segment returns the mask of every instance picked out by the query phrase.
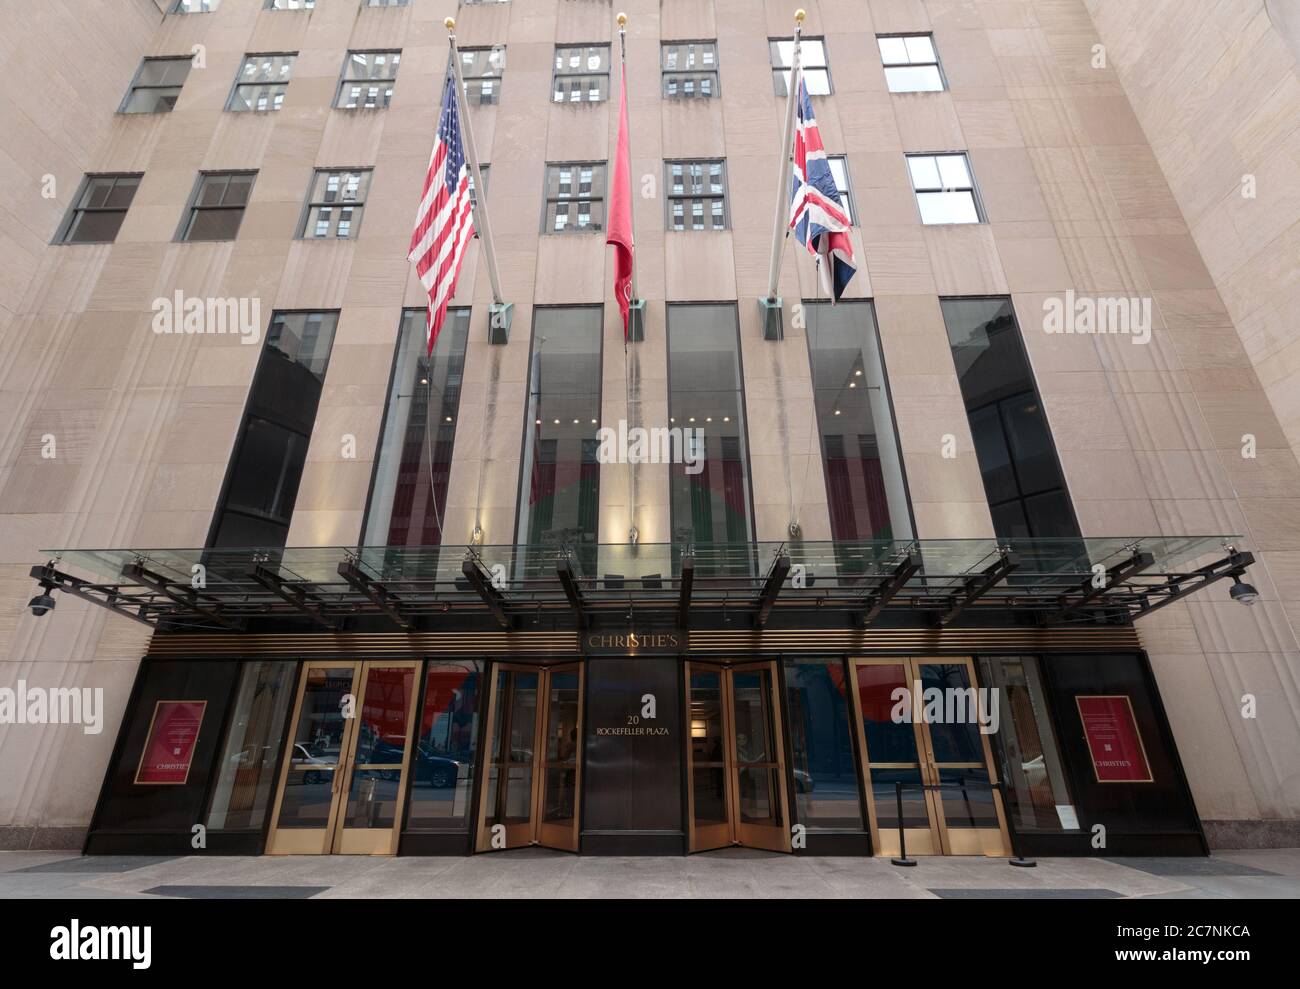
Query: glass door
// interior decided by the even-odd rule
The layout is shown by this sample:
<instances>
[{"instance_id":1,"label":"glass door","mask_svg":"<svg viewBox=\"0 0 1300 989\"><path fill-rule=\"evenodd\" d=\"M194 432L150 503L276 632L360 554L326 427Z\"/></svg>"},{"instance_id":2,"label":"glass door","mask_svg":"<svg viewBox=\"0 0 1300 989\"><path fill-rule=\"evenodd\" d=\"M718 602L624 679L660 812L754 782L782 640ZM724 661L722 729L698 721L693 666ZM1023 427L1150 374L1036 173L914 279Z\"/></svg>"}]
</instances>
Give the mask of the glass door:
<instances>
[{"instance_id":1,"label":"glass door","mask_svg":"<svg viewBox=\"0 0 1300 989\"><path fill-rule=\"evenodd\" d=\"M689 744L688 751L688 810L690 851L701 851L734 844L777 851L790 851L788 796L785 784L785 763L774 664L767 662L731 667L714 667L697 663L687 663Z\"/></svg>"},{"instance_id":2,"label":"glass door","mask_svg":"<svg viewBox=\"0 0 1300 989\"><path fill-rule=\"evenodd\" d=\"M266 849L268 854L394 854L397 848L414 716L414 690L419 661L369 662L310 661L303 666Z\"/></svg>"},{"instance_id":3,"label":"glass door","mask_svg":"<svg viewBox=\"0 0 1300 989\"><path fill-rule=\"evenodd\" d=\"M898 784L902 783L901 804L902 826L908 854L1010 854L1001 795L989 785L997 781L987 736L981 732L972 662L967 658L854 660L854 703L870 817L871 842L877 855L899 855L900 802Z\"/></svg>"},{"instance_id":4,"label":"glass door","mask_svg":"<svg viewBox=\"0 0 1300 989\"><path fill-rule=\"evenodd\" d=\"M529 667L498 663L494 668L488 711L490 729L488 771L481 798L476 850L488 852L536 844L577 852L579 839L580 751L582 732L582 664L573 663L550 667Z\"/></svg>"}]
</instances>

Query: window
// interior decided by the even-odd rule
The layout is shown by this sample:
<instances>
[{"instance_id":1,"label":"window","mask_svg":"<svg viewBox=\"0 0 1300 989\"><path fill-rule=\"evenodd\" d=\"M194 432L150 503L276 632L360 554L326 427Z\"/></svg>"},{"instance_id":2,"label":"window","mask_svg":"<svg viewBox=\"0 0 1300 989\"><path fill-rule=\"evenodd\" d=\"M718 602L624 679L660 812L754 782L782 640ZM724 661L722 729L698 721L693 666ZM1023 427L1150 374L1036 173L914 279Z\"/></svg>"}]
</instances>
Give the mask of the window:
<instances>
[{"instance_id":1,"label":"window","mask_svg":"<svg viewBox=\"0 0 1300 989\"><path fill-rule=\"evenodd\" d=\"M440 546L462 388L463 371L469 331L470 309L450 308L431 355L427 351L427 309L406 309L402 315L374 477L373 492L366 519L364 544L378 546Z\"/></svg>"},{"instance_id":2,"label":"window","mask_svg":"<svg viewBox=\"0 0 1300 989\"><path fill-rule=\"evenodd\" d=\"M553 101L559 103L601 102L608 99L610 70L610 46L606 44L585 46L557 46L553 79Z\"/></svg>"},{"instance_id":3,"label":"window","mask_svg":"<svg viewBox=\"0 0 1300 989\"><path fill-rule=\"evenodd\" d=\"M933 155L907 155L907 162L923 224L929 225L946 224L978 223L983 221L966 153L949 153Z\"/></svg>"},{"instance_id":4,"label":"window","mask_svg":"<svg viewBox=\"0 0 1300 989\"><path fill-rule=\"evenodd\" d=\"M1013 817L1016 831L1071 831L1080 829L1080 822L1051 719L1048 692L1045 687L1038 658L1033 656L979 657L980 683L1000 695L1002 708L996 746L1002 770L1008 813Z\"/></svg>"},{"instance_id":5,"label":"window","mask_svg":"<svg viewBox=\"0 0 1300 989\"><path fill-rule=\"evenodd\" d=\"M403 7L408 5L409 0L363 0L363 6L370 7Z\"/></svg>"},{"instance_id":6,"label":"window","mask_svg":"<svg viewBox=\"0 0 1300 989\"><path fill-rule=\"evenodd\" d=\"M316 0L265 0L264 9L269 10L309 10L314 9Z\"/></svg>"},{"instance_id":7,"label":"window","mask_svg":"<svg viewBox=\"0 0 1300 989\"><path fill-rule=\"evenodd\" d=\"M418 727L417 755L411 770L414 775L405 827L405 831L451 831L463 833L468 826L474 781L477 769L478 712L484 662L475 660L430 660L425 675L422 717Z\"/></svg>"},{"instance_id":8,"label":"window","mask_svg":"<svg viewBox=\"0 0 1300 989\"><path fill-rule=\"evenodd\" d=\"M701 98L708 99L717 96L719 80L716 41L666 42L661 45L662 90L664 97Z\"/></svg>"},{"instance_id":9,"label":"window","mask_svg":"<svg viewBox=\"0 0 1300 989\"><path fill-rule=\"evenodd\" d=\"M800 45L800 62L803 78L810 96L826 95L832 92L823 39L802 38ZM788 84L793 55L793 39L770 39L769 44L775 92L779 96L787 96Z\"/></svg>"},{"instance_id":10,"label":"window","mask_svg":"<svg viewBox=\"0 0 1300 989\"><path fill-rule=\"evenodd\" d=\"M603 230L605 217L605 163L589 163L548 164L546 172L545 207L542 229L543 234Z\"/></svg>"},{"instance_id":11,"label":"window","mask_svg":"<svg viewBox=\"0 0 1300 989\"><path fill-rule=\"evenodd\" d=\"M848 174L847 158L842 155L837 156L828 156L828 164L843 208L849 219L850 224L856 225L855 214Z\"/></svg>"},{"instance_id":12,"label":"window","mask_svg":"<svg viewBox=\"0 0 1300 989\"><path fill-rule=\"evenodd\" d=\"M259 54L246 56L226 108L230 111L274 111L281 109L296 54Z\"/></svg>"},{"instance_id":13,"label":"window","mask_svg":"<svg viewBox=\"0 0 1300 989\"><path fill-rule=\"evenodd\" d=\"M115 175L88 175L84 178L73 207L61 226L54 242L67 244L82 243L110 243L115 240L142 178L142 174L119 174Z\"/></svg>"},{"instance_id":14,"label":"window","mask_svg":"<svg viewBox=\"0 0 1300 989\"><path fill-rule=\"evenodd\" d=\"M900 450L894 426L873 305L868 301L843 301L836 305L803 301L817 424L820 435L832 539L838 541L909 539L913 535Z\"/></svg>"},{"instance_id":15,"label":"window","mask_svg":"<svg viewBox=\"0 0 1300 989\"><path fill-rule=\"evenodd\" d=\"M475 187L474 179L472 169L467 169L467 173L469 192L472 206L477 206L478 200L478 193ZM486 164L479 164L479 171L483 184L485 195L488 187L490 165ZM477 239L479 235L476 223L473 237Z\"/></svg>"},{"instance_id":16,"label":"window","mask_svg":"<svg viewBox=\"0 0 1300 989\"><path fill-rule=\"evenodd\" d=\"M693 230L721 230L727 227L725 162L706 161L669 161L665 163L667 187L668 229L676 231Z\"/></svg>"},{"instance_id":17,"label":"window","mask_svg":"<svg viewBox=\"0 0 1300 989\"><path fill-rule=\"evenodd\" d=\"M364 108L371 109L388 107L391 101L401 56L400 51L348 51L335 103L335 108L352 109Z\"/></svg>"},{"instance_id":18,"label":"window","mask_svg":"<svg viewBox=\"0 0 1300 989\"><path fill-rule=\"evenodd\" d=\"M931 34L916 35L878 36L877 40L889 91L894 93L940 91L946 88Z\"/></svg>"},{"instance_id":19,"label":"window","mask_svg":"<svg viewBox=\"0 0 1300 989\"><path fill-rule=\"evenodd\" d=\"M785 685L798 821L806 824L810 831L863 830L858 774L854 758L851 716L842 659L785 659Z\"/></svg>"},{"instance_id":20,"label":"window","mask_svg":"<svg viewBox=\"0 0 1300 989\"><path fill-rule=\"evenodd\" d=\"M372 169L353 169L315 170L303 224L299 237L305 239L326 238L347 239L357 237L371 178Z\"/></svg>"},{"instance_id":21,"label":"window","mask_svg":"<svg viewBox=\"0 0 1300 989\"><path fill-rule=\"evenodd\" d=\"M337 311L324 312L278 312L273 315L252 384L243 425L239 433L209 545L216 547L284 547L328 365L338 318Z\"/></svg>"},{"instance_id":22,"label":"window","mask_svg":"<svg viewBox=\"0 0 1300 989\"><path fill-rule=\"evenodd\" d=\"M602 306L535 307L516 538L518 544L574 547L585 564L581 572L595 573L599 507L598 425L601 412ZM525 566L554 570L554 551L523 561Z\"/></svg>"},{"instance_id":23,"label":"window","mask_svg":"<svg viewBox=\"0 0 1300 989\"><path fill-rule=\"evenodd\" d=\"M505 47L498 46L490 48L459 48L461 59L461 72L467 103L481 105L499 103L505 60Z\"/></svg>"},{"instance_id":24,"label":"window","mask_svg":"<svg viewBox=\"0 0 1300 989\"><path fill-rule=\"evenodd\" d=\"M214 12L220 5L220 0L177 0L170 12L184 14Z\"/></svg>"},{"instance_id":25,"label":"window","mask_svg":"<svg viewBox=\"0 0 1300 989\"><path fill-rule=\"evenodd\" d=\"M1000 537L1078 537L1079 531L1043 408L1024 349L1011 301L1005 298L959 298L940 301L996 535Z\"/></svg>"},{"instance_id":26,"label":"window","mask_svg":"<svg viewBox=\"0 0 1300 989\"><path fill-rule=\"evenodd\" d=\"M200 174L191 203L177 239L186 241L232 240L236 237L257 172L217 172Z\"/></svg>"},{"instance_id":27,"label":"window","mask_svg":"<svg viewBox=\"0 0 1300 989\"><path fill-rule=\"evenodd\" d=\"M734 566L746 574L754 570L751 548L753 524L737 311L734 303L717 304L668 304L667 313L670 429L692 430L683 446L694 455L670 466L670 492L673 541L714 551L696 555L697 574L709 572L716 560L721 572L729 572Z\"/></svg>"},{"instance_id":28,"label":"window","mask_svg":"<svg viewBox=\"0 0 1300 989\"><path fill-rule=\"evenodd\" d=\"M192 65L190 57L145 58L120 109L122 113L151 113L170 112L174 107Z\"/></svg>"}]
</instances>

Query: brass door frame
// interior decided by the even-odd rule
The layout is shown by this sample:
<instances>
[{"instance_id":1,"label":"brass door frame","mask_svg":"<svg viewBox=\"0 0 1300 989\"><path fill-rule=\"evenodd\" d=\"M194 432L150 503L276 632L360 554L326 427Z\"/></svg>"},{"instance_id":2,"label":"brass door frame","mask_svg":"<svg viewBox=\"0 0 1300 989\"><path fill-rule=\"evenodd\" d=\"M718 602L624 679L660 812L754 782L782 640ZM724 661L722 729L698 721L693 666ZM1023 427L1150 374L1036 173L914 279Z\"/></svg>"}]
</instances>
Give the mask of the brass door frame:
<instances>
[{"instance_id":1,"label":"brass door frame","mask_svg":"<svg viewBox=\"0 0 1300 989\"><path fill-rule=\"evenodd\" d=\"M581 802L585 667L583 661L569 661L547 666L493 663L488 702L485 773L479 797L475 843L475 852L499 851L531 845L541 845L576 852L578 848ZM498 686L500 672L533 674L537 676L537 700L534 719L530 769L529 819L525 822L505 825L505 843L503 848L493 848L491 828L486 817L489 797L493 788L491 773L495 763L502 763L496 784L498 809L502 808L511 760L493 760L497 712L502 700ZM570 824L547 824L543 822L546 770L551 767L546 757L547 730L550 718L550 690L552 673L576 672L578 676L578 709L576 725L574 768L575 772L575 798L574 817ZM502 735L508 735L510 726L502 723ZM509 754L503 743L501 753Z\"/></svg>"},{"instance_id":2,"label":"brass door frame","mask_svg":"<svg viewBox=\"0 0 1300 989\"><path fill-rule=\"evenodd\" d=\"M921 678L919 668L923 665L962 665L966 668L969 686L977 687L974 663L971 657L874 657L850 659L852 705L862 762L859 775L868 806L870 835L875 855L899 855L898 828L879 828L875 796L871 782L871 769L917 769L923 784L940 783L940 770L952 768L984 768L990 782L996 785L998 777L988 736L979 731L984 757L983 763L936 762L932 736L925 718L922 692L914 688ZM918 759L916 763L872 763L866 741L857 676L858 668L866 666L902 666L910 695L912 727ZM992 801L998 821L998 828L948 828L941 791L929 789L922 791L928 820L928 828L904 828L908 854L919 854L1009 856L1011 852L1005 813L1000 790L992 790Z\"/></svg>"},{"instance_id":3,"label":"brass door frame","mask_svg":"<svg viewBox=\"0 0 1300 989\"><path fill-rule=\"evenodd\" d=\"M719 675L721 712L724 747L724 789L728 818L727 822L697 827L695 820L694 779L694 753L689 737L691 718L691 661L684 663L685 722L687 729L687 798L688 848L691 853L735 845L785 852L791 852L790 818L783 729L776 661L762 661L722 665L714 663L696 664ZM765 671L768 675L767 710L771 735L768 741L774 748L776 759L745 766L775 771L777 791L773 798L780 808L780 823L776 825L746 824L741 821L739 787L740 764L736 745L734 673Z\"/></svg>"},{"instance_id":4,"label":"brass door frame","mask_svg":"<svg viewBox=\"0 0 1300 989\"><path fill-rule=\"evenodd\" d=\"M309 660L303 662L283 754L282 763L265 849L266 854L357 854L392 855L397 851L409 778L415 714L418 700L420 660L377 660L367 661ZM399 769L399 783L393 827L372 829L343 827L344 813L355 768L358 716L347 718L331 785L331 807L324 828L280 828L278 824L289 774L292 770L292 756L310 672L314 669L338 669L349 668L352 674L351 695L362 705L371 668L403 668L413 670L411 693L407 705L403 759ZM393 765L366 767L367 769L392 769Z\"/></svg>"}]
</instances>

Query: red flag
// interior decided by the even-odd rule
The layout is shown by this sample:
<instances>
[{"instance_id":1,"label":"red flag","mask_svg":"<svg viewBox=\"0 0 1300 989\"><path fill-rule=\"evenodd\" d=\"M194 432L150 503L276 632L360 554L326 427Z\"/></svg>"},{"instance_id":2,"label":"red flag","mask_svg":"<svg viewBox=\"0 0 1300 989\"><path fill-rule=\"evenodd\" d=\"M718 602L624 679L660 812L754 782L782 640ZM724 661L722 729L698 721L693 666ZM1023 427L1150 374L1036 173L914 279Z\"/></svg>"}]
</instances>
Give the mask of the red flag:
<instances>
[{"instance_id":1,"label":"red flag","mask_svg":"<svg viewBox=\"0 0 1300 989\"><path fill-rule=\"evenodd\" d=\"M625 66L620 81L620 110L617 146L609 204L607 244L615 246L615 269L613 289L623 319L626 341L628 334L628 318L632 278L634 246L631 207L629 138Z\"/></svg>"}]
</instances>

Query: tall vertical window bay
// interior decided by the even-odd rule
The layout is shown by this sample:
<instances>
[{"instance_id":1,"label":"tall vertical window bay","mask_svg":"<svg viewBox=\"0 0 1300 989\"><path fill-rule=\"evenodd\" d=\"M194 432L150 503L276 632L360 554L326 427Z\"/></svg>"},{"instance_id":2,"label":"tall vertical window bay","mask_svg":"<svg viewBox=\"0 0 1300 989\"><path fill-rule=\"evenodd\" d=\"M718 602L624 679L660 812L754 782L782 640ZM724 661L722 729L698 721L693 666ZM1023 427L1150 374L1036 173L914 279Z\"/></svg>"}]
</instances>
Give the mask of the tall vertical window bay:
<instances>
[{"instance_id":1,"label":"tall vertical window bay","mask_svg":"<svg viewBox=\"0 0 1300 989\"><path fill-rule=\"evenodd\" d=\"M1036 387L1010 298L944 298L941 306L996 534L1000 537L1063 538L1078 537L1080 533L1039 393Z\"/></svg>"}]
</instances>

